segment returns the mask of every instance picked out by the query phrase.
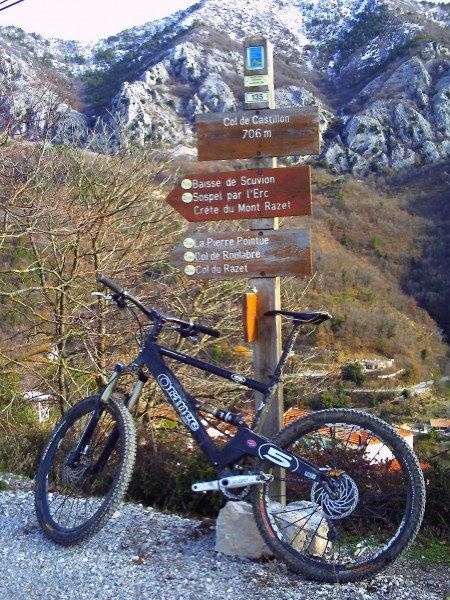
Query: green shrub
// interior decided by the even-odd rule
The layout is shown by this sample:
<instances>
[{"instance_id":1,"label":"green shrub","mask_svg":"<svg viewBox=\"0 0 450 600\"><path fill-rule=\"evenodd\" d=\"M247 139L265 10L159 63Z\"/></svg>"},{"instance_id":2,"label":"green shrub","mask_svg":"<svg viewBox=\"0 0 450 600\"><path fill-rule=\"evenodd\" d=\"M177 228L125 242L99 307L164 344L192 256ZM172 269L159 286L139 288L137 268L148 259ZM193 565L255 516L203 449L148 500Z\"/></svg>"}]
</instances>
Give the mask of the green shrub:
<instances>
[{"instance_id":1,"label":"green shrub","mask_svg":"<svg viewBox=\"0 0 450 600\"><path fill-rule=\"evenodd\" d=\"M42 454L49 436L49 432L41 429L23 429L19 431L15 429L13 431L2 433L0 437L0 471L12 473L29 478L34 479L39 463Z\"/></svg>"},{"instance_id":2,"label":"green shrub","mask_svg":"<svg viewBox=\"0 0 450 600\"><path fill-rule=\"evenodd\" d=\"M345 365L342 369L342 379L348 381L353 381L356 385L360 386L365 382L367 378L364 372L361 364L357 362L353 362Z\"/></svg>"},{"instance_id":3,"label":"green shrub","mask_svg":"<svg viewBox=\"0 0 450 600\"><path fill-rule=\"evenodd\" d=\"M204 481L217 479L217 475L197 447L192 448L187 445L185 436L175 433L170 437L166 434L156 442L150 442L139 444L134 473L128 491L128 499L138 502L166 511L191 515L215 517L218 511L224 502L222 496L216 492L201 494L196 493L191 490L192 484L198 481ZM144 431L139 437L146 436Z\"/></svg>"}]
</instances>

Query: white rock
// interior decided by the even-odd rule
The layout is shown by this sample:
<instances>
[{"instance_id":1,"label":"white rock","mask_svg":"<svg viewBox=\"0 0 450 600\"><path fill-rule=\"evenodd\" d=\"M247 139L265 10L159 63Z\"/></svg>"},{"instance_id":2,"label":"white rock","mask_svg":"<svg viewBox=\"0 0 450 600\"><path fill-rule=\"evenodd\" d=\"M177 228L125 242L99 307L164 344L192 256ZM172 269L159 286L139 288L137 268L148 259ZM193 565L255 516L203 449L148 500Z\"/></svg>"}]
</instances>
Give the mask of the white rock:
<instances>
[{"instance_id":1,"label":"white rock","mask_svg":"<svg viewBox=\"0 0 450 600\"><path fill-rule=\"evenodd\" d=\"M264 555L269 556L271 553L261 536L258 530L254 519L251 505L243 501L235 502L229 501L220 511L216 523L216 535L215 550L224 554L237 556L241 556L252 559L257 559Z\"/></svg>"},{"instance_id":2,"label":"white rock","mask_svg":"<svg viewBox=\"0 0 450 600\"><path fill-rule=\"evenodd\" d=\"M320 507L313 503L308 501L301 501L288 504L284 509L281 504L273 503L271 507L274 516L283 534L292 544L294 548L306 554L317 556L322 556L326 550L330 550L331 544L328 538L329 527L325 515Z\"/></svg>"}]
</instances>

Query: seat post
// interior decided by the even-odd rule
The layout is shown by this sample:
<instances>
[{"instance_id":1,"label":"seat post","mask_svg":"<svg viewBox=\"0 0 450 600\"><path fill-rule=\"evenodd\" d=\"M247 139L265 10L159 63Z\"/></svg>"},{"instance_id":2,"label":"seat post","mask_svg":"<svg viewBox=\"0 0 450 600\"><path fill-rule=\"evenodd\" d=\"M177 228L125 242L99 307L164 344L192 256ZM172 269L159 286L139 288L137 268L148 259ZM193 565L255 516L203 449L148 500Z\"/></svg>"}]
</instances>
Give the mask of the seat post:
<instances>
[{"instance_id":1,"label":"seat post","mask_svg":"<svg viewBox=\"0 0 450 600\"><path fill-rule=\"evenodd\" d=\"M294 319L292 322L292 329L290 333L289 337L283 349L280 359L272 376L270 379L270 386L272 389L272 385L280 380L281 374L288 357L294 345L300 331L300 327L304 324Z\"/></svg>"},{"instance_id":2,"label":"seat post","mask_svg":"<svg viewBox=\"0 0 450 600\"><path fill-rule=\"evenodd\" d=\"M252 426L255 430L261 432L271 404L273 400L273 393L277 386L281 381L281 376L283 368L292 349L301 327L303 323L299 321L293 320L292 327L289 337L284 347L278 363L274 371L270 377L268 389L261 401L260 405L257 409L255 415L255 420ZM279 424L282 428L284 424L283 422Z\"/></svg>"}]
</instances>

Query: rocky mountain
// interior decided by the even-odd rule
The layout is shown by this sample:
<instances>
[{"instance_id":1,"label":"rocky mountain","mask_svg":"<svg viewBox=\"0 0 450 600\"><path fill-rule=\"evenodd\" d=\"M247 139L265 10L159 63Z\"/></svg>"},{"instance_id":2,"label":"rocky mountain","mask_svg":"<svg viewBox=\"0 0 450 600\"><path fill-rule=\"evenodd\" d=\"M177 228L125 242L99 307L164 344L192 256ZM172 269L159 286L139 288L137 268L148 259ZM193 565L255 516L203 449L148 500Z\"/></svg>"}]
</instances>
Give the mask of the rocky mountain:
<instances>
[{"instance_id":1,"label":"rocky mountain","mask_svg":"<svg viewBox=\"0 0 450 600\"><path fill-rule=\"evenodd\" d=\"M243 73L242 42L246 37L262 33L274 46L276 106L320 105L323 144L320 160L334 171L363 175L374 172L399 171L427 163L435 163L450 157L450 4L409 0L311 0L204 0L165 19L120 32L87 48L76 42L49 40L13 27L0 28L1 125L14 124L13 133L32 140L48 134L58 141L84 140L94 130L97 144L104 143L106 128L110 145L133 143L141 145L162 143L176 154L195 155L195 117L197 113L232 111L243 107Z\"/></svg>"}]
</instances>

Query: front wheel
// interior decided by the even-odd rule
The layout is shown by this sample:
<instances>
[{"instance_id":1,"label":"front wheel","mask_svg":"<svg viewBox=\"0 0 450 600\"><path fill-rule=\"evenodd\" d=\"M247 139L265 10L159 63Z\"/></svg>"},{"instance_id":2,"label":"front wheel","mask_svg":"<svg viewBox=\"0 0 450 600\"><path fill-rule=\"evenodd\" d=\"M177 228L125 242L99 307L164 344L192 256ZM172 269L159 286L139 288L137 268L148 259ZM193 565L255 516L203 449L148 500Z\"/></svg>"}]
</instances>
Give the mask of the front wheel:
<instances>
[{"instance_id":1,"label":"front wheel","mask_svg":"<svg viewBox=\"0 0 450 600\"><path fill-rule=\"evenodd\" d=\"M133 470L136 452L136 439L133 419L124 404L111 397L106 404L101 403L99 395L84 399L68 411L57 425L45 449L36 477L35 506L38 520L45 534L55 542L66 545L78 542L92 535L104 525L118 507L127 489ZM82 433L86 438L80 446Z\"/></svg>"},{"instance_id":2,"label":"front wheel","mask_svg":"<svg viewBox=\"0 0 450 600\"><path fill-rule=\"evenodd\" d=\"M252 499L255 519L264 539L275 555L282 560L293 570L309 579L322 582L341 583L364 579L384 569L409 547L420 527L425 507L425 489L422 471L414 453L404 436L380 419L359 411L340 409L332 409L312 413L296 421L277 434L273 442L283 449L287 449L326 471L328 475L324 483L284 471L275 472L275 481L255 488ZM264 461L258 468L264 472L271 472L274 466Z\"/></svg>"}]
</instances>

